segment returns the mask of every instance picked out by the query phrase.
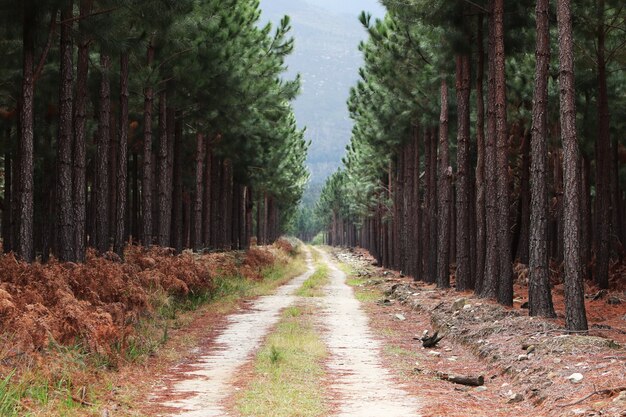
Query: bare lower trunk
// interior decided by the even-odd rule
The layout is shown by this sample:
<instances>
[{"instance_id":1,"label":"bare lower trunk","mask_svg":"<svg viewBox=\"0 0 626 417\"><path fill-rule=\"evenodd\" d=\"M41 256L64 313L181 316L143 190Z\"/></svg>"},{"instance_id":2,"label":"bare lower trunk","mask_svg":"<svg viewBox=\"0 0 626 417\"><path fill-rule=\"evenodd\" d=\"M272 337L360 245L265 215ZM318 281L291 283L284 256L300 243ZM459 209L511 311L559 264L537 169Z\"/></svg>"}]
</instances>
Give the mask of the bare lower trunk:
<instances>
[{"instance_id":1,"label":"bare lower trunk","mask_svg":"<svg viewBox=\"0 0 626 417\"><path fill-rule=\"evenodd\" d=\"M438 232L437 273L437 286L441 288L448 288L450 285L450 233L452 189L452 175L449 158L448 127L448 88L444 77L441 83L441 106L439 139L438 170L439 174L438 179L439 184L438 189L438 211L439 215Z\"/></svg>"},{"instance_id":2,"label":"bare lower trunk","mask_svg":"<svg viewBox=\"0 0 626 417\"><path fill-rule=\"evenodd\" d=\"M33 160L34 132L34 64L35 57L34 24L34 14L32 2L25 6L23 26L23 53L22 84L20 102L20 134L18 150L18 182L17 208L20 218L17 239L17 255L27 262L32 262L34 258L33 223L34 219L34 206L33 201L34 197Z\"/></svg>"},{"instance_id":3,"label":"bare lower trunk","mask_svg":"<svg viewBox=\"0 0 626 417\"><path fill-rule=\"evenodd\" d=\"M476 122L477 159L476 172L476 265L475 290L476 294L480 294L482 290L483 279L485 271L486 243L486 223L485 200L485 152L484 115L484 95L483 88L484 68L483 25L483 14L480 14L478 20L478 31L477 35L478 51L478 56L476 80L476 95L477 99Z\"/></svg>"},{"instance_id":4,"label":"bare lower trunk","mask_svg":"<svg viewBox=\"0 0 626 417\"><path fill-rule=\"evenodd\" d=\"M152 124L153 96L154 94L152 85L144 88L144 132L143 155L142 178L142 202L141 206L142 218L142 244L147 247L152 245L152 234L153 230L152 217L152 189L153 185L152 146ZM147 60L148 66L153 65L155 51L153 45L149 44L147 54Z\"/></svg>"},{"instance_id":5,"label":"bare lower trunk","mask_svg":"<svg viewBox=\"0 0 626 417\"><path fill-rule=\"evenodd\" d=\"M128 84L129 76L129 54L125 52L121 54L120 63L120 120L116 174L117 178L115 215L114 251L122 260L124 257L125 235L125 222L127 191L128 145L129 117L129 88Z\"/></svg>"},{"instance_id":6,"label":"bare lower trunk","mask_svg":"<svg viewBox=\"0 0 626 417\"><path fill-rule=\"evenodd\" d=\"M13 192L12 157L11 152L8 150L11 137L11 130L9 127L6 132L6 141L4 145L7 150L4 154L4 189L2 213L2 244L4 253L9 253L13 250L12 239L12 222L13 212L12 208L13 202Z\"/></svg>"},{"instance_id":7,"label":"bare lower trunk","mask_svg":"<svg viewBox=\"0 0 626 417\"><path fill-rule=\"evenodd\" d=\"M508 139L506 105L506 84L504 38L504 0L494 0L495 64L495 108L497 145L497 197L499 258L500 268L499 272L498 299L499 303L509 306L513 304L513 284L512 255L509 204L509 184Z\"/></svg>"},{"instance_id":8,"label":"bare lower trunk","mask_svg":"<svg viewBox=\"0 0 626 417\"><path fill-rule=\"evenodd\" d=\"M76 95L74 105L74 131L73 154L73 213L74 231L75 259L80 262L84 261L86 250L87 189L86 182L86 125L88 94L89 48L89 39L86 38L87 24L83 18L91 12L93 0L80 0L80 12L81 20L79 24L80 39L78 45L76 81Z\"/></svg>"},{"instance_id":9,"label":"bare lower trunk","mask_svg":"<svg viewBox=\"0 0 626 417\"><path fill-rule=\"evenodd\" d=\"M470 232L470 124L470 55L459 55L456 60L457 69L456 84L458 115L457 163L456 204L457 229L456 236L456 289L460 292L471 288Z\"/></svg>"},{"instance_id":10,"label":"bare lower trunk","mask_svg":"<svg viewBox=\"0 0 626 417\"><path fill-rule=\"evenodd\" d=\"M484 276L480 293L480 297L496 299L498 293L499 277L498 225L497 190L497 183L496 132L495 101L496 97L495 90L495 36L493 28L495 24L492 12L489 18L488 53L489 58L488 67L488 90L487 113L487 132L485 146L485 216L486 222L485 265ZM493 5L493 0L489 2Z\"/></svg>"},{"instance_id":11,"label":"bare lower trunk","mask_svg":"<svg viewBox=\"0 0 626 417\"><path fill-rule=\"evenodd\" d=\"M202 213L203 193L204 189L203 184L203 165L205 153L204 136L200 133L197 134L196 151L195 190L193 204L193 225L191 233L192 237L192 245L193 249L197 250L201 249L202 243Z\"/></svg>"},{"instance_id":12,"label":"bare lower trunk","mask_svg":"<svg viewBox=\"0 0 626 417\"><path fill-rule=\"evenodd\" d=\"M158 245L162 247L167 247L170 243L170 231L171 211L168 211L168 199L170 195L168 186L169 178L169 170L168 166L169 152L169 148L167 122L167 95L166 91L162 91L159 95L159 133L157 178L158 184L158 216L157 220L158 224Z\"/></svg>"},{"instance_id":13,"label":"bare lower trunk","mask_svg":"<svg viewBox=\"0 0 626 417\"><path fill-rule=\"evenodd\" d=\"M183 248L183 187L182 164L182 137L183 121L181 117L176 117L175 123L174 146L173 172L172 221L172 226L173 246L179 254Z\"/></svg>"},{"instance_id":14,"label":"bare lower trunk","mask_svg":"<svg viewBox=\"0 0 626 417\"><path fill-rule=\"evenodd\" d=\"M106 252L109 248L109 167L109 153L111 110L109 73L111 66L111 61L109 56L102 53L100 58L101 72L98 125L96 167L95 182L96 183L95 190L95 237L94 246L101 253Z\"/></svg>"},{"instance_id":15,"label":"bare lower trunk","mask_svg":"<svg viewBox=\"0 0 626 417\"><path fill-rule=\"evenodd\" d=\"M60 54L60 75L61 79L59 95L59 125L57 147L57 179L56 183L57 207L57 242L55 246L55 251L60 261L75 261L74 233L72 188L72 144L73 100L73 49L71 33L72 29L72 23L63 23L61 27ZM71 20L73 16L73 2L69 1L61 15L62 21Z\"/></svg>"},{"instance_id":16,"label":"bare lower trunk","mask_svg":"<svg viewBox=\"0 0 626 417\"><path fill-rule=\"evenodd\" d=\"M611 231L610 148L610 117L607 86L607 77L605 51L605 38L606 34L604 23L604 0L599 0L597 6L599 15L597 57L598 83L598 127L596 167L597 222L596 243L595 251L596 257L595 269L594 273L596 282L600 288L608 288L609 282L610 235Z\"/></svg>"},{"instance_id":17,"label":"bare lower trunk","mask_svg":"<svg viewBox=\"0 0 626 417\"><path fill-rule=\"evenodd\" d=\"M551 294L549 276L548 237L548 219L549 213L547 179L548 165L547 161L548 155L547 143L548 139L547 120L548 98L548 83L550 56L549 21L549 0L537 0L536 10L537 24L536 64L531 147L531 204L529 266L529 311L531 316L555 317Z\"/></svg>"},{"instance_id":18,"label":"bare lower trunk","mask_svg":"<svg viewBox=\"0 0 626 417\"><path fill-rule=\"evenodd\" d=\"M564 192L565 246L564 250L565 280L566 325L568 330L588 330L584 300L584 287L580 257L580 201L579 192L580 176L579 153L576 129L576 120L574 70L573 39L570 0L557 0L557 16L560 48L559 53L560 71L559 75L560 87L560 101L561 131L564 153L563 163L564 169Z\"/></svg>"}]
</instances>

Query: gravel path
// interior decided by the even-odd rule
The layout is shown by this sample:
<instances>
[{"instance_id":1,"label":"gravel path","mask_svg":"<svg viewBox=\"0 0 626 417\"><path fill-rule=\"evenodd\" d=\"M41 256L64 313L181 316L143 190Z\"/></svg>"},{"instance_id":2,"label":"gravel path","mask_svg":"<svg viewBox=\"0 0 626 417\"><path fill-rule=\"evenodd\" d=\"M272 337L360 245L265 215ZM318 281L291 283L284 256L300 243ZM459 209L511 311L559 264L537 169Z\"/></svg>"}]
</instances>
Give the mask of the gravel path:
<instances>
[{"instance_id":1,"label":"gravel path","mask_svg":"<svg viewBox=\"0 0 626 417\"><path fill-rule=\"evenodd\" d=\"M346 274L337 268L326 253L319 251L331 270L330 282L324 302L322 324L327 330L323 336L331 353L328 367L332 382L331 389L339 394L337 407L339 411L337 416L380 417L412 417L419 416L419 402L407 393L395 382L387 369L383 367L380 357L381 346L371 332L366 314L361 308L359 301L355 298L353 290L346 283Z\"/></svg>"},{"instance_id":2,"label":"gravel path","mask_svg":"<svg viewBox=\"0 0 626 417\"><path fill-rule=\"evenodd\" d=\"M325 252L320 252L323 262L327 263L331 271L330 284L326 289L326 295L318 300L321 311L319 324L330 353L327 365L330 389L336 399L332 405L338 412L335 416L368 417L418 417L419 403L394 382L389 371L382 366L380 355L381 346L370 331L368 320L352 290L346 283L346 275L335 266ZM279 320L281 311L296 302L298 298L293 294L315 270L309 253L307 257L308 271L283 286L272 296L259 297L245 312L231 315L225 328L206 351L200 353L194 362L181 365L171 370L170 375L166 376L164 387L152 395L151 402L170 410L173 416L196 417L229 416L222 404L233 392L232 381L239 369L254 358L264 339Z\"/></svg>"},{"instance_id":3,"label":"gravel path","mask_svg":"<svg viewBox=\"0 0 626 417\"><path fill-rule=\"evenodd\" d=\"M222 402L233 392L231 382L236 373L247 361L251 360L268 333L279 320L281 311L295 302L297 298L293 294L314 271L313 264L309 253L307 257L307 272L295 278L284 286L280 287L274 295L261 297L253 302L250 308L244 312L231 315L228 319L227 327L215 340L207 353L198 357L195 363L185 364L184 368L172 370L170 380L176 382L165 384L165 388L154 394L152 401L165 407L180 411L170 415L189 417L229 416L222 406Z\"/></svg>"}]
</instances>

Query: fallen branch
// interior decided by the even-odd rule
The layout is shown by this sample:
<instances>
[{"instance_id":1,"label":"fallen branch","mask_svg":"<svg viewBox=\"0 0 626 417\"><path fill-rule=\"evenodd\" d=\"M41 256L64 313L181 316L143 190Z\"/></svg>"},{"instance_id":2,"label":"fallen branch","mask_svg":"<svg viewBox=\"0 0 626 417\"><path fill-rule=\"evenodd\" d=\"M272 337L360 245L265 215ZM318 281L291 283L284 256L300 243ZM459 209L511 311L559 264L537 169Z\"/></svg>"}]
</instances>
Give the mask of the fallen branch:
<instances>
[{"instance_id":1,"label":"fallen branch","mask_svg":"<svg viewBox=\"0 0 626 417\"><path fill-rule=\"evenodd\" d=\"M484 376L473 377L469 376L458 376L450 375L442 373L437 373L437 375L440 379L448 381L454 383L467 386L472 386L476 387L484 385Z\"/></svg>"},{"instance_id":2,"label":"fallen branch","mask_svg":"<svg viewBox=\"0 0 626 417\"><path fill-rule=\"evenodd\" d=\"M612 388L599 390L595 390L591 393L580 399L574 402L566 404L557 404L557 406L562 408L577 405L592 397L596 395L608 395L617 393L622 391L626 391L626 387L618 387L616 388Z\"/></svg>"}]
</instances>

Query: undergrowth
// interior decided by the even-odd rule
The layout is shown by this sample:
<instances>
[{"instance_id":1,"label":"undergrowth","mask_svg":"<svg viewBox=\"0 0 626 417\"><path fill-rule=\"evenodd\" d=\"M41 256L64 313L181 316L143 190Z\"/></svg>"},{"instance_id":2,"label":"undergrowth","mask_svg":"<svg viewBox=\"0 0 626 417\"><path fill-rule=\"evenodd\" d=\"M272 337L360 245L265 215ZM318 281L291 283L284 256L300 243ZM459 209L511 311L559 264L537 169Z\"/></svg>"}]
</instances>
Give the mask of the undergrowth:
<instances>
[{"instance_id":1,"label":"undergrowth","mask_svg":"<svg viewBox=\"0 0 626 417\"><path fill-rule=\"evenodd\" d=\"M73 344L59 344L51 337L46 348L39 352L15 352L10 336L4 333L0 341L0 416L60 416L98 415L101 406L98 400L111 391L109 374L117 371L122 364L141 364L156 353L170 339L170 330L184 328L194 320L194 312L204 308L227 312L242 298L269 294L277 287L306 270L305 262L302 253L292 258L280 251L274 264L263 267L259 263L258 271L247 277L240 274L232 276L215 276L209 289L194 288L185 294L178 294L166 291L160 285L147 290L148 312L137 319L127 328L122 337L112 342L110 346L99 350L93 350L87 342L78 337Z\"/></svg>"}]
</instances>

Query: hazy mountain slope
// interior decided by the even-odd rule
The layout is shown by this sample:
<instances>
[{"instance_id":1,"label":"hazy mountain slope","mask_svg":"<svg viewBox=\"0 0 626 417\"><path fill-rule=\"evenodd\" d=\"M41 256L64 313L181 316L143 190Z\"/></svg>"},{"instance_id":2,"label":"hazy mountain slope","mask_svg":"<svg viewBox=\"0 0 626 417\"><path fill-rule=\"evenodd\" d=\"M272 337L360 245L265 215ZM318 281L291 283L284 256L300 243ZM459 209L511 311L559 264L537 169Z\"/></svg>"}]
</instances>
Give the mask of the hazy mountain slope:
<instances>
[{"instance_id":1,"label":"hazy mountain slope","mask_svg":"<svg viewBox=\"0 0 626 417\"><path fill-rule=\"evenodd\" d=\"M301 72L303 79L303 90L295 105L296 115L301 126L307 126L307 137L313 141L309 157L309 164L312 174L312 184L320 183L339 166L346 145L349 141L352 123L348 116L346 105L350 87L356 82L362 58L357 46L361 39L365 38L365 32L357 18L360 9L367 4L375 5L375 1L342 0L340 3L329 0L310 0L311 4L302 0L262 0L263 20L276 22L286 13L292 18L293 34L296 40L296 48L294 54L288 59L289 69L288 77ZM313 1L321 6L312 5Z\"/></svg>"}]
</instances>

